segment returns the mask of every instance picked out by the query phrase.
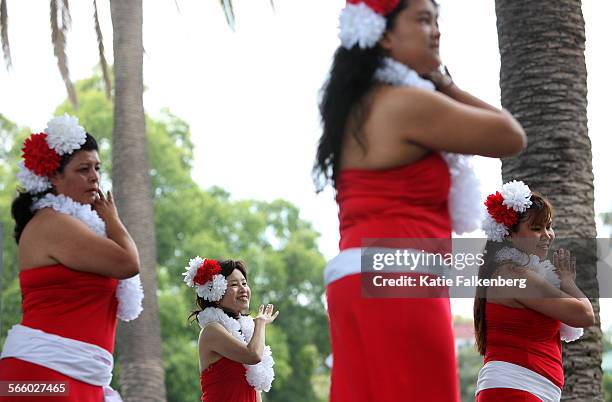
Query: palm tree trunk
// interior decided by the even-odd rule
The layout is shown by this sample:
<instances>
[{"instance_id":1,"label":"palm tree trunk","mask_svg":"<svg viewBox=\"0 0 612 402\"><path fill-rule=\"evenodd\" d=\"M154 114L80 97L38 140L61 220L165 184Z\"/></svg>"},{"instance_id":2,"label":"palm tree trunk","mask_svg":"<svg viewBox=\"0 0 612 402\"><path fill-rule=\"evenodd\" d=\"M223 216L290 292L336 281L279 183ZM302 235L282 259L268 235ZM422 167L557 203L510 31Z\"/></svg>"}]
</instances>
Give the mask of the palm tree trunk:
<instances>
[{"instance_id":1,"label":"palm tree trunk","mask_svg":"<svg viewBox=\"0 0 612 402\"><path fill-rule=\"evenodd\" d=\"M532 189L541 193L552 201L555 208L554 226L558 238L592 239L596 237L594 214L594 191L591 146L587 128L587 75L585 59L585 29L580 0L496 0L497 25L501 58L501 89L502 105L516 116L527 132L529 146L519 157L502 161L502 173L504 181L515 179L524 180ZM564 345L565 386L562 401L576 401L603 402L601 358L602 353L599 318L597 326L587 329L583 338L579 341ZM591 254L582 256L579 262L578 285L590 299L599 317L598 289L592 241L588 247Z\"/></svg>"},{"instance_id":2,"label":"palm tree trunk","mask_svg":"<svg viewBox=\"0 0 612 402\"><path fill-rule=\"evenodd\" d=\"M166 401L158 308L156 296L156 251L153 204L149 171L148 152L143 101L143 55L142 32L143 15L142 0L112 0L110 4L113 29L115 88L113 140L113 186L119 212L138 247L141 261L141 277L145 293L144 310L138 319L127 324L120 324L118 331L118 344L120 364L120 383L124 401Z\"/></svg>"}]
</instances>

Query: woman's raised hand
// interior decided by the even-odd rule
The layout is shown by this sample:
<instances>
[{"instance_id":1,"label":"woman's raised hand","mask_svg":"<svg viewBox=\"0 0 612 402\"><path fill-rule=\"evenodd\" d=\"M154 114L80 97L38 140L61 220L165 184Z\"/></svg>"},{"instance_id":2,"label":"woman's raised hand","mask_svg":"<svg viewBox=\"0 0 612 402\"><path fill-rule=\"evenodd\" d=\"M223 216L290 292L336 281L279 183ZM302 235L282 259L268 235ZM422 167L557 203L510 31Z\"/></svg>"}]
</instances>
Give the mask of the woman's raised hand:
<instances>
[{"instance_id":1,"label":"woman's raised hand","mask_svg":"<svg viewBox=\"0 0 612 402\"><path fill-rule=\"evenodd\" d=\"M555 266L556 270L555 270L561 281L565 280L569 280L574 281L576 277L576 260L575 256L572 256L570 250L560 249L555 251L553 255L553 265Z\"/></svg>"},{"instance_id":2,"label":"woman's raised hand","mask_svg":"<svg viewBox=\"0 0 612 402\"><path fill-rule=\"evenodd\" d=\"M98 189L98 193L96 199L93 204L94 209L106 224L112 219L118 219L118 214L112 193L109 190L106 195L106 197L102 190Z\"/></svg>"},{"instance_id":3,"label":"woman's raised hand","mask_svg":"<svg viewBox=\"0 0 612 402\"><path fill-rule=\"evenodd\" d=\"M270 324L275 320L279 313L279 310L274 313L273 308L275 307L271 304L268 304L264 309L264 305L262 304L259 308L259 310L255 320L259 320L263 322L265 324Z\"/></svg>"}]
</instances>

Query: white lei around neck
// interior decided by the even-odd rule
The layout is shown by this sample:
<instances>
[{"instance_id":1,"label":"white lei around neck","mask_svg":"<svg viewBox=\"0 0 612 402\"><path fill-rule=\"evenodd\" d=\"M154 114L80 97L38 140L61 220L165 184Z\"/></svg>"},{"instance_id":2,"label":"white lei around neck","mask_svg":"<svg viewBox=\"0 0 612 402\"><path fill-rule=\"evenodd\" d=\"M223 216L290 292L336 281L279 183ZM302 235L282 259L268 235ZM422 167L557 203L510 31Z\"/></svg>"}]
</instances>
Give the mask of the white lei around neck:
<instances>
[{"instance_id":1,"label":"white lei around neck","mask_svg":"<svg viewBox=\"0 0 612 402\"><path fill-rule=\"evenodd\" d=\"M556 273L554 265L548 260L541 261L539 257L535 255L529 255L515 248L505 247L497 252L495 259L497 263L510 261L519 266L524 267L535 273L557 288L560 288L560 279ZM560 328L560 335L562 340L566 342L572 342L582 337L584 330L581 328L577 328L561 323Z\"/></svg>"},{"instance_id":2,"label":"white lei around neck","mask_svg":"<svg viewBox=\"0 0 612 402\"><path fill-rule=\"evenodd\" d=\"M449 210L453 231L457 234L469 233L480 228L483 216L482 197L480 190L480 183L472 167L472 156L445 152L439 152L447 162L451 178L451 187L449 193ZM421 78L416 72L405 65L387 56L382 65L375 73L375 77L378 81L392 85L403 86L410 86L435 92L435 86L431 81Z\"/></svg>"},{"instance_id":3,"label":"white lei around neck","mask_svg":"<svg viewBox=\"0 0 612 402\"><path fill-rule=\"evenodd\" d=\"M251 340L254 330L254 319L248 316L242 316L238 319L230 318L221 308L209 307L197 314L198 322L201 328L212 322L216 322L222 325L233 337L246 344ZM255 390L268 392L270 389L275 376L273 367L274 363L270 346L264 346L263 355L261 361L254 365L243 364L246 369L246 380Z\"/></svg>"},{"instance_id":4,"label":"white lei around neck","mask_svg":"<svg viewBox=\"0 0 612 402\"><path fill-rule=\"evenodd\" d=\"M49 193L34 202L32 209L34 211L40 209L49 207L58 212L69 215L81 221L86 225L97 235L102 237L106 237L106 227L104 222L94 210L89 205L81 204L64 195L55 195ZM140 314L142 310L142 302L144 295L139 274L131 278L119 281L116 291L116 295L118 302L117 317L123 321L130 321L136 319Z\"/></svg>"}]
</instances>

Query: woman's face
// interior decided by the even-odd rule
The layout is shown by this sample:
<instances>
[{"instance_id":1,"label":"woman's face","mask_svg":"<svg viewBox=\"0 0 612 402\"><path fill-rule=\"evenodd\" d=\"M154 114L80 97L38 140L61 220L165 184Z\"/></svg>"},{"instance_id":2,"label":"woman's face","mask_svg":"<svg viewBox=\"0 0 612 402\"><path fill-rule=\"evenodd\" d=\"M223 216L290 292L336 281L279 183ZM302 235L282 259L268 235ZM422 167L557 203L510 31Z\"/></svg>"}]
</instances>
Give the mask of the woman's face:
<instances>
[{"instance_id":1,"label":"woman's face","mask_svg":"<svg viewBox=\"0 0 612 402\"><path fill-rule=\"evenodd\" d=\"M237 314L248 311L249 307L251 292L246 279L240 270L236 269L226 278L228 283L226 291L223 297L219 302L219 305L226 310Z\"/></svg>"},{"instance_id":2,"label":"woman's face","mask_svg":"<svg viewBox=\"0 0 612 402\"><path fill-rule=\"evenodd\" d=\"M409 0L408 6L398 14L393 29L386 32L380 43L382 47L388 51L389 56L413 69L421 75L429 73L438 68L441 63L439 52L440 33L438 27L436 8L431 0Z\"/></svg>"},{"instance_id":3,"label":"woman's face","mask_svg":"<svg viewBox=\"0 0 612 402\"><path fill-rule=\"evenodd\" d=\"M63 194L82 204L92 204L96 199L99 187L99 182L100 178L99 171L100 161L97 151L88 151L82 150L77 152L67 164L62 173L58 172L51 177L51 181L54 187L56 195Z\"/></svg>"},{"instance_id":4,"label":"woman's face","mask_svg":"<svg viewBox=\"0 0 612 402\"><path fill-rule=\"evenodd\" d=\"M515 247L529 254L533 254L537 256L542 260L546 259L547 254L555 237L554 231L552 228L552 220L545 225L539 225L533 222L533 219L527 219L519 224L518 231L509 235L509 238Z\"/></svg>"}]
</instances>

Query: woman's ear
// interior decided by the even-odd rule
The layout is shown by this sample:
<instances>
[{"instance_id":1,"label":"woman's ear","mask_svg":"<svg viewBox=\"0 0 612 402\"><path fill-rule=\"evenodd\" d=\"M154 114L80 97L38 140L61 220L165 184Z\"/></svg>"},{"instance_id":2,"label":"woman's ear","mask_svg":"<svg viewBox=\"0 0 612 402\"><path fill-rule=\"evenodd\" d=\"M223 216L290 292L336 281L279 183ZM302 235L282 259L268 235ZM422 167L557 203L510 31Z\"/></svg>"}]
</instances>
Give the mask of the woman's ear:
<instances>
[{"instance_id":1,"label":"woman's ear","mask_svg":"<svg viewBox=\"0 0 612 402\"><path fill-rule=\"evenodd\" d=\"M389 31L387 29L383 34L382 38L378 42L383 49L387 51L391 51L392 41Z\"/></svg>"},{"instance_id":2,"label":"woman's ear","mask_svg":"<svg viewBox=\"0 0 612 402\"><path fill-rule=\"evenodd\" d=\"M61 177L62 177L62 173L55 171L49 178L49 179L54 188L57 188L58 185Z\"/></svg>"}]
</instances>

